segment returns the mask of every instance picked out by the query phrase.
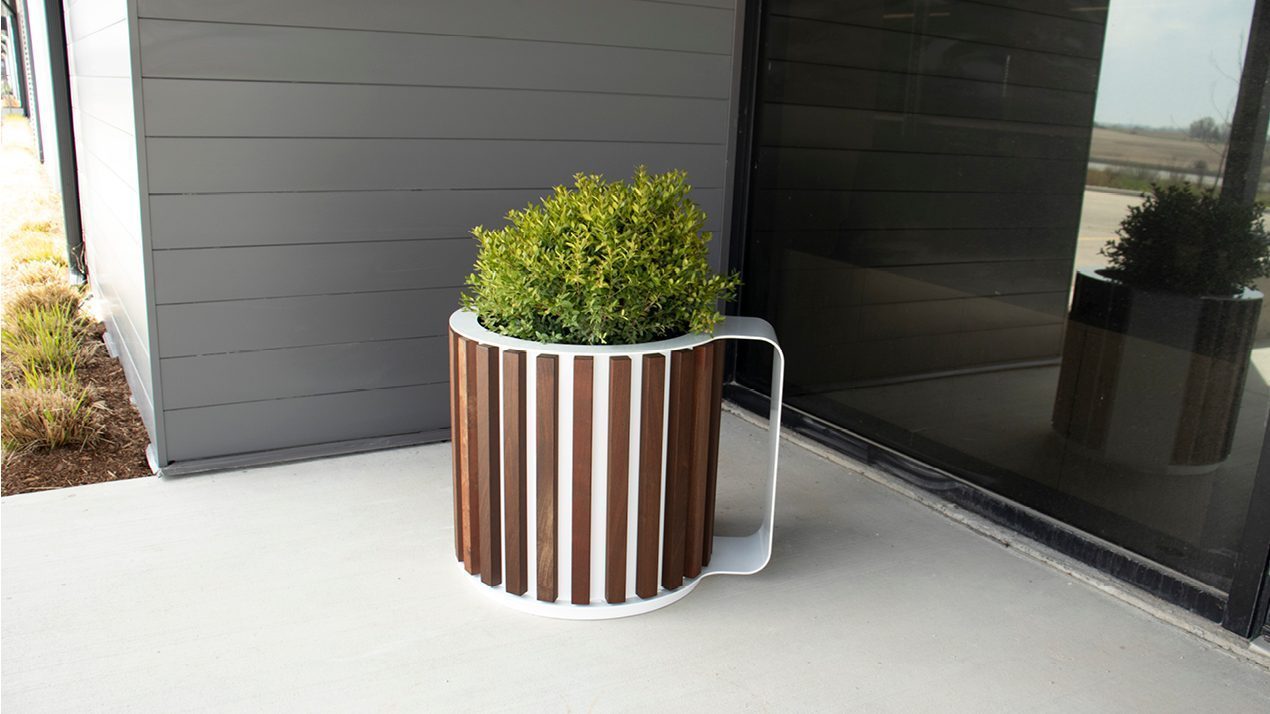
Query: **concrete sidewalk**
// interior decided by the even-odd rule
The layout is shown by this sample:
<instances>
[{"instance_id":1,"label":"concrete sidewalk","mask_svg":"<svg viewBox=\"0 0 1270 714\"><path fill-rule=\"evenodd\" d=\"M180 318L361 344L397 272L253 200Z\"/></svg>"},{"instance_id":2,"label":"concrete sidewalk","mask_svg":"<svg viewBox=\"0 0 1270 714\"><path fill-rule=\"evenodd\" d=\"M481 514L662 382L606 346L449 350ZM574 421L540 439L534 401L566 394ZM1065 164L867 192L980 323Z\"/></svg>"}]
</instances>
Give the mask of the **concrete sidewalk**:
<instances>
[{"instance_id":1,"label":"concrete sidewalk","mask_svg":"<svg viewBox=\"0 0 1270 714\"><path fill-rule=\"evenodd\" d=\"M590 623L547 620L503 610L476 592L453 559L448 444L172 480L142 479L10 497L2 500L2 704L10 711L332 710L679 710L1072 712L1270 711L1270 672L971 530L869 479L787 442L782 459L775 556L759 576L710 578L682 601L656 613L623 620ZM740 533L754 522L763 430L728 414L724 425L719 530Z\"/></svg>"}]
</instances>

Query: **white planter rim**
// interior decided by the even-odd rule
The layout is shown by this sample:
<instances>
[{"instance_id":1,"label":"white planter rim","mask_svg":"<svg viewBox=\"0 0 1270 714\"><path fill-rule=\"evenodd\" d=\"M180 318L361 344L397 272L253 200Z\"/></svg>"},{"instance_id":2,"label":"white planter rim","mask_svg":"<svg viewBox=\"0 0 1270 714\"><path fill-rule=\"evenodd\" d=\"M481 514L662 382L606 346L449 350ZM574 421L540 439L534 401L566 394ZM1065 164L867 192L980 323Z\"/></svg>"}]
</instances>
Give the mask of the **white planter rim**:
<instances>
[{"instance_id":1,"label":"white planter rim","mask_svg":"<svg viewBox=\"0 0 1270 714\"><path fill-rule=\"evenodd\" d=\"M456 333L483 344L493 345L503 349L585 356L621 356L651 353L663 353L675 350L694 348L708 343L716 339L716 334L690 333L673 338L651 342L615 345L583 345L559 343L549 343L510 337L494 332L482 326L475 311L460 309L451 314L449 325Z\"/></svg>"},{"instance_id":2,"label":"white planter rim","mask_svg":"<svg viewBox=\"0 0 1270 714\"><path fill-rule=\"evenodd\" d=\"M1192 299L1197 301L1228 302L1250 300L1260 300L1264 298L1264 293L1254 288L1245 287L1240 293L1232 295L1198 295L1153 289L1138 287L1124 282L1111 275L1104 274L1104 268L1078 268L1077 273L1089 279L1118 286L1141 293L1162 295L1182 299Z\"/></svg>"}]
</instances>

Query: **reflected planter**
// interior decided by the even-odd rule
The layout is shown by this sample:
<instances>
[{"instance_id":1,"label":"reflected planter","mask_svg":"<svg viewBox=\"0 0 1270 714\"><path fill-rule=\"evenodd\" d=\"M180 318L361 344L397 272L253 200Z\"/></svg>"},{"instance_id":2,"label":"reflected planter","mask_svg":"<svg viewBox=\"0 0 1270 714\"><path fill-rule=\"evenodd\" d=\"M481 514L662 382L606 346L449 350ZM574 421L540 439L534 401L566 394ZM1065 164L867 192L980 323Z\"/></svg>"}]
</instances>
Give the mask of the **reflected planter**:
<instances>
[{"instance_id":1,"label":"reflected planter","mask_svg":"<svg viewBox=\"0 0 1270 714\"><path fill-rule=\"evenodd\" d=\"M1251 289L1230 297L1198 297L1133 288L1095 271L1079 271L1067 324L1059 381L1052 421L1054 429L1072 444L1114 464L1141 471L1172 474L1205 473L1215 470L1230 454L1263 295Z\"/></svg>"},{"instance_id":2,"label":"reflected planter","mask_svg":"<svg viewBox=\"0 0 1270 714\"><path fill-rule=\"evenodd\" d=\"M614 346L549 344L509 338L484 329L473 312L459 310L449 320L455 552L471 582L506 606L541 615L572 619L604 619L646 612L674 602L711 574L750 574L763 568L770 557L779 429L770 429L763 522L758 531L748 537L720 537L713 534L724 352L726 339L763 341L774 347L772 424L779 424L783 360L770 324L755 318L728 317L712 335L691 334L660 342Z\"/></svg>"}]
</instances>

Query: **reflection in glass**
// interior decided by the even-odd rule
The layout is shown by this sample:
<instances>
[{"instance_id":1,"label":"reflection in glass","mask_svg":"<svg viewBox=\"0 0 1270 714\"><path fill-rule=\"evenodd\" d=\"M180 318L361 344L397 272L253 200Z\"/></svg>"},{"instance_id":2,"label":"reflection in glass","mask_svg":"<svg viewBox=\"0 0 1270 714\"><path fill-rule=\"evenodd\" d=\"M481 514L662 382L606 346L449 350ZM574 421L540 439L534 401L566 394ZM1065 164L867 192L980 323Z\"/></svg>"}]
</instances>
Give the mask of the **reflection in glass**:
<instances>
[{"instance_id":1,"label":"reflection in glass","mask_svg":"<svg viewBox=\"0 0 1270 714\"><path fill-rule=\"evenodd\" d=\"M1226 358L1211 349L1197 362L1195 345L1216 340L1241 355L1270 330L1254 325L1234 341L1164 318L1158 335L1129 330L1117 346L1094 341L1067 327L1076 271L1107 267L1100 252L1150 179L1217 183L1238 76L1239 42L1251 15L1251 1L1237 0L1154 7L1150 2L1067 0L874 0L851 3L805 0L766 2L742 310L773 320L789 353L788 394L792 405L899 449L1217 587L1228 588L1266 420L1270 349L1251 349L1251 358ZM1086 367L1112 353L1135 360L1116 384L1159 421L1210 417L1202 403L1224 389L1230 429L1205 431L1202 438L1224 443L1176 464L1176 425L1169 443L1127 408L1096 414L1097 379L1061 396L1065 339L1071 355L1089 353ZM759 352L742 351L741 381L762 388L767 368ZM1094 310L1089 319L1144 321L1141 312ZM1082 409L1081 438L1074 438L1073 415ZM1202 408L1182 409L1188 393Z\"/></svg>"}]
</instances>

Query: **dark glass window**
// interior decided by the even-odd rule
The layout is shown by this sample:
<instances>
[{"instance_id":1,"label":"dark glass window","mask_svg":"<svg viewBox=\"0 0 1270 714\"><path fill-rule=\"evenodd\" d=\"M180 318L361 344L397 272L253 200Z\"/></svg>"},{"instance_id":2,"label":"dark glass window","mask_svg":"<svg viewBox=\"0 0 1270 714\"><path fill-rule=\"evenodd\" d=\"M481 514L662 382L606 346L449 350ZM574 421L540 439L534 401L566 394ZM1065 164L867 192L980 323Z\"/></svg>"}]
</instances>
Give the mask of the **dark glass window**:
<instances>
[{"instance_id":1,"label":"dark glass window","mask_svg":"<svg viewBox=\"0 0 1270 714\"><path fill-rule=\"evenodd\" d=\"M1158 5L1101 0L775 0L764 3L741 311L772 320L788 352L787 399L791 405L916 457L1216 587L1228 590L1249 501L1270 399L1270 330L1255 293L1213 300L1166 294L1157 301L1095 272L1108 266L1099 251L1150 181L1216 184L1222 169L1252 6L1251 0ZM764 389L768 367L759 351L742 350L739 379Z\"/></svg>"}]
</instances>

